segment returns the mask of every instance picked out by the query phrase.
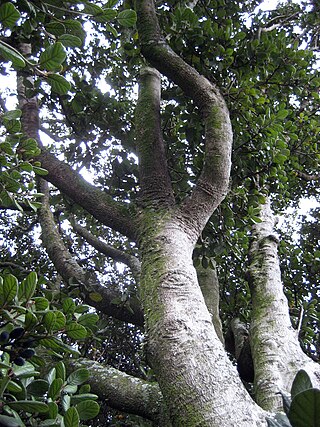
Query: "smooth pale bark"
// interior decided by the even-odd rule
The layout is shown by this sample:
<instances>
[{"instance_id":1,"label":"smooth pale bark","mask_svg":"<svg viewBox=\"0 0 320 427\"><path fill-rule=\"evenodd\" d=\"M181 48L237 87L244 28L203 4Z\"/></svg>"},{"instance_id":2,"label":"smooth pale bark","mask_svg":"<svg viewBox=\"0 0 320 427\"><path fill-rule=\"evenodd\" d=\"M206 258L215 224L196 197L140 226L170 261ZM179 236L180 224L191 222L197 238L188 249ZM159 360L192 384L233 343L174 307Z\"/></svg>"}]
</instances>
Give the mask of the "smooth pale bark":
<instances>
[{"instance_id":1,"label":"smooth pale bark","mask_svg":"<svg viewBox=\"0 0 320 427\"><path fill-rule=\"evenodd\" d=\"M170 410L172 425L181 427L202 426L218 427L229 426L265 426L264 413L252 400L244 388L234 367L228 358L214 328L200 288L192 261L193 239L189 237L184 225L178 220L168 218L167 213L154 219L155 223L146 218L146 226L142 243L143 255L141 282L141 292L146 320L149 359L155 372L166 403Z\"/></svg>"},{"instance_id":2,"label":"smooth pale bark","mask_svg":"<svg viewBox=\"0 0 320 427\"><path fill-rule=\"evenodd\" d=\"M151 64L175 83L184 91L186 95L191 97L198 109L205 128L205 151L203 168L199 177L189 196L185 198L179 209L183 221L193 232L194 241L195 243L213 212L225 197L228 191L231 163L232 131L228 108L218 88L177 55L166 43L160 29L153 0L140 0L135 3L138 16L137 22L142 53Z\"/></svg>"},{"instance_id":3,"label":"smooth pale bark","mask_svg":"<svg viewBox=\"0 0 320 427\"><path fill-rule=\"evenodd\" d=\"M146 199L148 203L140 215L140 247L142 251L141 294L145 316L148 342L148 355L170 413L173 426L189 427L198 426L222 427L243 426L249 427L266 425L263 412L252 400L244 388L234 367L229 360L217 335L198 283L196 272L192 260L192 253L197 240L208 219L227 193L230 171L232 134L228 110L218 89L186 63L167 46L161 34L153 1L141 0L136 3L140 41L143 54L156 68L180 86L194 101L199 108L205 127L205 157L203 169L195 186L180 206L172 206L163 200L163 185L153 188ZM136 129L139 140L139 151L143 156L143 161L139 163L141 179L155 181L150 173L155 143L162 147L162 135L147 124L159 121L160 81L150 73L149 78L144 80L140 87L139 111ZM142 188L149 188L148 182L141 182ZM140 117L148 117L148 122L140 121ZM149 102L143 102L148 96Z\"/></svg>"},{"instance_id":4,"label":"smooth pale bark","mask_svg":"<svg viewBox=\"0 0 320 427\"><path fill-rule=\"evenodd\" d=\"M306 369L312 380L315 387L319 383L320 375L320 366L305 355L300 346L298 339L298 332L292 328L289 313L288 302L284 294L277 249L278 243L278 237L274 231L275 219L271 210L270 201L267 201L261 208L260 216L263 221L253 226L250 256L249 274L252 296L253 307L251 329L251 345L255 374L255 393L258 404L267 410L277 411L282 409L282 400L279 392L290 392L292 382L299 369Z\"/></svg>"}]
</instances>

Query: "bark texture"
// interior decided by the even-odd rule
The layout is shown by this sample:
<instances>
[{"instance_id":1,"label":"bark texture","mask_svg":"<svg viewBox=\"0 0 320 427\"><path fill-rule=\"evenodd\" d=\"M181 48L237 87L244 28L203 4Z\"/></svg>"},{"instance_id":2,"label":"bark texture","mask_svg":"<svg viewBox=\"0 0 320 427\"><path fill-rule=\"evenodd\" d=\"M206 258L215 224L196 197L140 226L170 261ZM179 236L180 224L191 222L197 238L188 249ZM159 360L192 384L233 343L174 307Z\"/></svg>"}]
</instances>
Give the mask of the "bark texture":
<instances>
[{"instance_id":1,"label":"bark texture","mask_svg":"<svg viewBox=\"0 0 320 427\"><path fill-rule=\"evenodd\" d=\"M200 266L196 268L198 281L207 306L208 310L210 314L217 334L219 338L224 346L224 339L220 317L219 312L219 302L220 298L219 293L219 282L217 274L216 269L208 268L204 268Z\"/></svg>"},{"instance_id":2,"label":"bark texture","mask_svg":"<svg viewBox=\"0 0 320 427\"><path fill-rule=\"evenodd\" d=\"M163 205L163 185L153 188L148 205L141 213L139 240L142 256L141 283L141 296L145 313L149 360L156 373L160 388L170 412L171 421L174 426L192 427L197 426L265 426L264 412L257 407L245 390L234 367L228 358L214 328L211 316L206 306L192 261L192 253L196 242L208 219L227 193L230 172L232 135L229 114L223 98L216 87L187 64L166 45L160 31L153 0L136 1L139 35L143 54L151 64L181 87L198 107L205 126L205 156L203 170L190 196L185 199L181 205ZM144 160L140 164L140 175L142 188L150 188L153 176L149 171L155 143L159 151L163 145L161 133L156 132L138 119L136 125L140 148ZM156 84L156 77L150 77L148 86L146 79L140 86L139 116L146 117L153 124L159 121L158 108L150 107L159 104L159 90L151 90L151 86ZM150 96L148 103L143 100Z\"/></svg>"},{"instance_id":3,"label":"bark texture","mask_svg":"<svg viewBox=\"0 0 320 427\"><path fill-rule=\"evenodd\" d=\"M110 407L129 413L135 414L151 420L160 427L164 427L165 417L165 413L162 396L159 387L157 383L149 383L141 379L133 377L113 368L88 359L79 359L75 360L71 359L67 364L73 369L85 368L89 370L91 374L88 380L92 392L98 395L100 399L105 401Z\"/></svg>"},{"instance_id":4,"label":"bark texture","mask_svg":"<svg viewBox=\"0 0 320 427\"><path fill-rule=\"evenodd\" d=\"M270 207L270 200L261 206L261 222L254 225L252 233L249 273L252 296L253 308L251 328L251 344L255 375L255 389L256 399L259 405L267 410L277 411L282 410L282 400L279 391L289 393L294 378L299 369L305 369L312 379L314 387L319 384L320 376L320 366L305 355L300 346L298 339L298 332L294 330L291 324L287 299L284 294L277 250L278 238L274 230L275 220Z\"/></svg>"},{"instance_id":5,"label":"bark texture","mask_svg":"<svg viewBox=\"0 0 320 427\"><path fill-rule=\"evenodd\" d=\"M200 176L190 196L186 198L179 208L180 214L193 232L195 242L213 212L225 197L228 190L231 163L232 129L228 110L224 100L217 87L210 82L182 59L166 44L160 30L153 0L143 0L135 2L138 15L138 28L142 51L147 60L157 69L180 87L190 97L198 107L205 126L205 150L204 165Z\"/></svg>"},{"instance_id":6,"label":"bark texture","mask_svg":"<svg viewBox=\"0 0 320 427\"><path fill-rule=\"evenodd\" d=\"M145 231L146 238L142 244L143 255L141 293L146 319L146 331L148 338L148 349L149 359L155 372L166 403L170 410L172 425L177 426L208 426L212 427L231 426L265 426L264 414L252 400L244 388L234 367L228 358L214 328L197 280L197 275L192 263L193 241L184 230L181 222L169 219L165 216L150 224L150 229Z\"/></svg>"}]
</instances>

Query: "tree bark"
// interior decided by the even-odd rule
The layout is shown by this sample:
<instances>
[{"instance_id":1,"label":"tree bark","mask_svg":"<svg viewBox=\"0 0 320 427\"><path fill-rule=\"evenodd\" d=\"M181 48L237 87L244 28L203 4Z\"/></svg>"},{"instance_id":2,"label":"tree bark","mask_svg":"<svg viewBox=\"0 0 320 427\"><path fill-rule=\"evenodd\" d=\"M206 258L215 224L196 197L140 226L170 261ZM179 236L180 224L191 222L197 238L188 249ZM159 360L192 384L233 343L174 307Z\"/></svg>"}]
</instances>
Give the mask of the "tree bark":
<instances>
[{"instance_id":1,"label":"tree bark","mask_svg":"<svg viewBox=\"0 0 320 427\"><path fill-rule=\"evenodd\" d=\"M219 302L220 298L219 291L219 282L216 269L208 268L204 268L200 266L196 268L198 281L207 306L208 310L210 314L217 334L219 338L224 346L224 339L220 317L219 310Z\"/></svg>"},{"instance_id":2,"label":"tree bark","mask_svg":"<svg viewBox=\"0 0 320 427\"><path fill-rule=\"evenodd\" d=\"M282 399L278 392L289 393L294 378L299 369L305 369L312 379L314 386L319 385L320 375L320 366L305 355L300 346L298 339L298 332L293 329L290 320L288 302L284 294L277 250L278 238L274 230L275 220L268 200L261 208L260 216L263 222L253 225L252 238L249 259L249 278L251 289L253 306L250 336L255 375L255 393L257 403L266 410L278 411L282 409Z\"/></svg>"},{"instance_id":3,"label":"tree bark","mask_svg":"<svg viewBox=\"0 0 320 427\"><path fill-rule=\"evenodd\" d=\"M100 400L104 401L111 407L129 413L138 415L151 420L160 427L165 427L166 420L165 410L161 393L157 383L150 383L141 379L131 376L109 366L103 365L95 361L84 359L70 359L67 364L73 369L86 368L91 372L88 381L91 387L91 392L97 394Z\"/></svg>"},{"instance_id":4,"label":"tree bark","mask_svg":"<svg viewBox=\"0 0 320 427\"><path fill-rule=\"evenodd\" d=\"M217 335L203 297L192 260L194 246L208 219L227 193L230 172L232 135L229 114L224 101L217 88L173 52L165 43L160 32L153 0L141 0L136 3L139 34L143 54L156 68L180 86L193 100L198 107L205 126L205 159L202 172L190 196L186 198L180 206L163 206L163 191L154 189L151 202L140 214L139 241L142 254L141 283L141 295L145 316L149 360L155 372L174 426L192 427L197 426L259 426L266 425L263 412L252 400L244 388L234 367L228 358ZM146 159L151 158L153 153L154 131L138 120L137 131ZM137 102L141 109L139 115L147 117L153 124L159 119L157 108L149 110L147 103ZM151 106L159 102L158 91L149 91L147 96L152 96ZM162 137L158 132L156 144L162 145ZM147 181L149 175L141 170L140 176ZM148 162L140 162L140 169L148 168ZM149 88L141 85L139 97ZM148 181L141 186L148 188Z\"/></svg>"},{"instance_id":5,"label":"tree bark","mask_svg":"<svg viewBox=\"0 0 320 427\"><path fill-rule=\"evenodd\" d=\"M148 351L149 359L154 370L166 403L170 410L172 425L181 427L202 426L218 427L225 426L261 426L266 425L263 412L252 400L244 388L234 367L228 358L214 328L197 280L196 272L192 264L193 239L189 237L180 221L168 218L166 213L154 219L154 223L149 221L149 227L144 229L142 245L143 256L142 260L141 293L146 319L146 331L148 339Z\"/></svg>"}]
</instances>

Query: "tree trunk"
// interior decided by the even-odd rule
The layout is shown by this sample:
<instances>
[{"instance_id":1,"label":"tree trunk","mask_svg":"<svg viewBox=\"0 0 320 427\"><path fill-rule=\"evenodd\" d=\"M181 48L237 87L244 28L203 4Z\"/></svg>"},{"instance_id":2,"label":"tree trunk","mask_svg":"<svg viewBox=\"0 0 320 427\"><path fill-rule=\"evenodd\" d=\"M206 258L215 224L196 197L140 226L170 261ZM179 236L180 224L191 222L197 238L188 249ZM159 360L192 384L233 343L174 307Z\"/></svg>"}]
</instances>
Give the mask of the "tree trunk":
<instances>
[{"instance_id":1,"label":"tree trunk","mask_svg":"<svg viewBox=\"0 0 320 427\"><path fill-rule=\"evenodd\" d=\"M172 218L167 212L155 214L153 211L149 218L145 217L143 223L146 224L141 234L142 238L141 244L143 252L141 282L142 289L141 293L146 321L146 330L148 341L148 353L151 364L156 373L162 394L169 409L173 426L182 426L186 427L201 426L219 427L226 426L261 426L266 425L263 411L255 404L247 393L240 380L235 368L227 357L222 344L216 333L197 280L197 276L192 261L193 243L185 225L176 218Z\"/></svg>"},{"instance_id":2,"label":"tree trunk","mask_svg":"<svg viewBox=\"0 0 320 427\"><path fill-rule=\"evenodd\" d=\"M261 208L260 216L263 221L253 226L251 247L249 273L253 304L251 330L251 345L255 375L255 393L257 403L266 410L278 411L282 409L282 399L279 392L290 392L292 382L299 369L305 369L312 379L314 385L319 384L320 374L320 366L305 355L300 346L298 339L298 332L292 328L289 313L288 302L284 294L277 249L278 243L278 238L274 230L275 220L268 200Z\"/></svg>"}]
</instances>

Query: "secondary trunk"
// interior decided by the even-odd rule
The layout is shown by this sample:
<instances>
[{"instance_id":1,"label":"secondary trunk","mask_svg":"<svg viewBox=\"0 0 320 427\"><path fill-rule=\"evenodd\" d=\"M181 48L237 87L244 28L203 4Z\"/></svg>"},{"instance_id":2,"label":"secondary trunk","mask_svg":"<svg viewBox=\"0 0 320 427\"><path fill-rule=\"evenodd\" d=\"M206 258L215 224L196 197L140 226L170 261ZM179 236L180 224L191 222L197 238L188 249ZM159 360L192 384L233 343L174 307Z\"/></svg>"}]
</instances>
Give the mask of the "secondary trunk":
<instances>
[{"instance_id":1,"label":"secondary trunk","mask_svg":"<svg viewBox=\"0 0 320 427\"><path fill-rule=\"evenodd\" d=\"M294 330L290 320L288 302L284 293L277 250L278 238L274 230L275 219L272 213L269 200L261 208L260 216L263 221L253 226L249 273L253 307L251 329L251 345L254 364L256 400L264 409L276 411L282 410L282 400L279 391L289 393L294 378L299 369L305 369L311 377L315 387L319 384L320 372L320 367L303 353L298 340L298 331Z\"/></svg>"}]
</instances>

